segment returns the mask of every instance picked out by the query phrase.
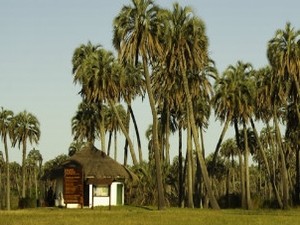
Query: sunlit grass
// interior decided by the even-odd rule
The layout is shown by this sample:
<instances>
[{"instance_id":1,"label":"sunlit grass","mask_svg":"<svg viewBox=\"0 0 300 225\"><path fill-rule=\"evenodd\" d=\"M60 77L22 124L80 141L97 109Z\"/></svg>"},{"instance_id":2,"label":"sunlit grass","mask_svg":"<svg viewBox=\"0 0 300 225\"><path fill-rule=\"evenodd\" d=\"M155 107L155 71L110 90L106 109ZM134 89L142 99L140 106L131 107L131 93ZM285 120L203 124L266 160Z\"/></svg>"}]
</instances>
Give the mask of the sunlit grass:
<instances>
[{"instance_id":1,"label":"sunlit grass","mask_svg":"<svg viewBox=\"0 0 300 225\"><path fill-rule=\"evenodd\" d=\"M292 225L300 224L300 210L296 209L284 211L276 210L255 210L251 211L239 210L223 210L215 211L211 210L189 209L168 208L168 209L161 211L151 208L127 207L114 207L109 211L107 207L93 209L74 209L44 208L20 210L8 211L0 211L0 225L67 225L72 224L76 225L95 224L124 225L143 225L160 224L167 225L172 224L181 225L242 225L246 224L257 225L263 224L274 225Z\"/></svg>"}]
</instances>

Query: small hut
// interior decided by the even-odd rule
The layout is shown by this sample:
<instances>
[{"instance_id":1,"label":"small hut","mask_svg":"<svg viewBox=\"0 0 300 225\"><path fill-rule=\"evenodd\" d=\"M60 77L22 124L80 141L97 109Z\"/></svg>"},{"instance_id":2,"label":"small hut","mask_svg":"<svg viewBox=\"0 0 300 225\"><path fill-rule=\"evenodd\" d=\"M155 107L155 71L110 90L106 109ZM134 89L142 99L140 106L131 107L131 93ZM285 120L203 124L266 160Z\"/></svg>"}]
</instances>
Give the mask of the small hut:
<instances>
[{"instance_id":1,"label":"small hut","mask_svg":"<svg viewBox=\"0 0 300 225\"><path fill-rule=\"evenodd\" d=\"M135 180L136 176L126 168L108 156L102 151L98 150L93 144L87 143L81 150L77 152L63 163L61 168L55 172L56 185L55 189L56 195L56 206L64 206L70 208L79 207L83 207L83 206L92 208L95 206L99 206L124 205L124 184L125 180Z\"/></svg>"}]
</instances>

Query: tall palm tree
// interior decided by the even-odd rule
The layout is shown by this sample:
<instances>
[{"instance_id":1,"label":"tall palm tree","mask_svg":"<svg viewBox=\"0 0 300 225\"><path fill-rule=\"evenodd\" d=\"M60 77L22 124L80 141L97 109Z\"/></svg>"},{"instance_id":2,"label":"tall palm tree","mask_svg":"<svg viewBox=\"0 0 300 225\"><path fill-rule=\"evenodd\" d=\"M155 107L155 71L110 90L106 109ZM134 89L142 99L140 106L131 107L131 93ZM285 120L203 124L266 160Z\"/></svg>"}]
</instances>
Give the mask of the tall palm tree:
<instances>
[{"instance_id":1,"label":"tall palm tree","mask_svg":"<svg viewBox=\"0 0 300 225\"><path fill-rule=\"evenodd\" d=\"M291 23L287 23L284 30L280 29L276 31L274 38L269 41L268 48L268 58L274 72L274 75L279 83L286 84L285 93L284 92L285 98L289 100L290 107L294 106L295 110L289 111L295 113L295 120L297 117L298 124L300 124L300 114L298 104L299 106L300 100L299 96L300 92L299 82L300 80L300 47L299 43L300 35L300 30L295 30L291 25ZM297 196L298 196L297 200L299 203L300 181L300 171L299 173L300 164L299 166L300 161L296 161L297 174L296 181ZM300 150L300 146L295 145L295 149L296 155L299 155Z\"/></svg>"},{"instance_id":2,"label":"tall palm tree","mask_svg":"<svg viewBox=\"0 0 300 225\"><path fill-rule=\"evenodd\" d=\"M40 124L37 118L32 114L26 111L24 111L19 113L13 118L12 123L12 127L11 134L13 141L12 140L12 144L15 148L16 143L20 149L22 145L22 198L26 198L26 170L25 165L27 153L26 154L27 146L27 141L29 141L31 145L35 143L36 144L38 144L40 137L41 134L40 129Z\"/></svg>"},{"instance_id":3,"label":"tall palm tree","mask_svg":"<svg viewBox=\"0 0 300 225\"><path fill-rule=\"evenodd\" d=\"M128 130L124 124L124 120L120 114L116 106L116 104L121 101L119 100L123 97L122 94L123 94L120 90L124 87L126 78L125 80L124 68L119 62L114 59L113 60L113 61L110 65L105 59L102 63L102 67L107 69L109 71L103 72L106 77L107 88L101 91L104 91L106 95L105 99L109 104L118 122L119 126L123 133L128 143L134 166L138 163L131 138L130 138ZM140 158L142 161L142 157L140 154ZM100 88L103 85L99 85ZM110 54L109 52L105 54Z\"/></svg>"},{"instance_id":4,"label":"tall palm tree","mask_svg":"<svg viewBox=\"0 0 300 225\"><path fill-rule=\"evenodd\" d=\"M151 83L149 65L153 59L162 54L162 47L159 39L161 30L161 22L158 17L159 9L152 0L132 0L132 5L127 5L123 7L118 15L114 20L114 32L113 43L119 54L119 57L123 63L128 63L134 65L138 64L139 57L141 58L144 72L144 76L146 84L146 88L153 119L153 142L156 166L156 171L158 194L158 208L161 209L165 208L165 204L162 179L159 144L158 139L158 121L153 92L151 87Z\"/></svg>"},{"instance_id":5,"label":"tall palm tree","mask_svg":"<svg viewBox=\"0 0 300 225\"><path fill-rule=\"evenodd\" d=\"M76 48L73 54L72 61L73 67L72 71L73 75L73 79L76 85L78 83L82 85L80 93L85 98L87 98L86 95L87 90L90 89L93 84L89 81L96 75L93 69L98 62L99 52L103 46L99 45L94 45L90 42L86 43L88 44L83 44ZM101 149L104 150L106 145L105 142L104 116L103 110L99 110L99 115L100 121L99 126L101 145ZM99 108L102 109L103 102L104 103L102 99L99 103L101 107ZM83 99L89 102L91 99Z\"/></svg>"},{"instance_id":6,"label":"tall palm tree","mask_svg":"<svg viewBox=\"0 0 300 225\"><path fill-rule=\"evenodd\" d=\"M271 66L273 71L273 80L275 81L280 92L273 92L277 97L278 102L285 105L290 104L295 106L296 117L299 124L300 118L299 106L300 100L299 96L300 92L299 82L300 80L300 47L299 42L300 34L300 30L294 30L290 23L287 23L284 30L277 30L274 37L270 40L268 44L267 55ZM288 190L287 173L286 168L284 168L285 160L283 160L282 170L284 182L284 200L283 198L284 208L288 206ZM277 119L276 111L281 106L273 102L274 108L274 119ZM298 173L297 181L299 188L300 173ZM284 154L283 150L279 152L284 159ZM298 146L296 150L296 154L298 155L297 151L300 151ZM279 134L278 135L278 139L281 138ZM300 166L296 165L298 169ZM274 125L278 128L277 124ZM280 132L278 129L278 134Z\"/></svg>"},{"instance_id":7,"label":"tall palm tree","mask_svg":"<svg viewBox=\"0 0 300 225\"><path fill-rule=\"evenodd\" d=\"M10 210L10 188L11 190L10 183L10 177L9 158L7 142L7 137L9 134L10 129L11 131L11 123L13 116L13 112L9 110L7 110L2 107L1 106L0 117L0 132L1 140L3 141L5 153L6 171L6 202L7 210Z\"/></svg>"},{"instance_id":8,"label":"tall palm tree","mask_svg":"<svg viewBox=\"0 0 300 225\"><path fill-rule=\"evenodd\" d=\"M217 80L215 88L216 88L216 93L214 101L215 108L215 112L216 116L222 120L227 120L224 127L227 127L229 122L234 124L236 136L236 141L238 146L240 142L238 124L242 124L244 131L244 146L239 146L241 148L245 149L244 155L246 164L245 167L246 171L244 172L242 164L241 167L241 178L245 174L246 181L245 194L243 190L244 184L243 179L241 180L242 194L242 205L247 208L251 208L250 198L249 173L249 169L247 165L248 161L249 150L246 137L247 134L246 129L246 125L254 112L254 97L255 99L254 85L253 72L251 64L238 61L235 67L231 65L226 69L221 78ZM216 156L217 151L216 149L215 154Z\"/></svg>"},{"instance_id":9,"label":"tall palm tree","mask_svg":"<svg viewBox=\"0 0 300 225\"><path fill-rule=\"evenodd\" d=\"M172 132L177 128L173 126L177 116L185 107L182 106L182 102L184 102L184 92L182 88L181 80L172 77L167 75L169 72L167 68L161 63L158 63L154 68L154 75L152 79L153 83L152 87L156 102L157 102L157 110L160 115L161 127L160 132L162 137L161 140L161 155L163 160L168 163L170 162L169 155L169 141L170 133Z\"/></svg>"},{"instance_id":10,"label":"tall palm tree","mask_svg":"<svg viewBox=\"0 0 300 225\"><path fill-rule=\"evenodd\" d=\"M81 94L84 99L89 103L94 102L101 104L101 105L106 101L111 106L115 113L120 125L122 131L128 141L133 163L136 165L137 161L134 150L133 145L125 126L122 122L115 107L116 102L120 101L120 88L124 83L124 70L120 64L116 62L116 61L111 51L107 51L99 46L93 46L90 42L86 46L83 45L76 49L73 56L73 67L74 81L78 82L82 85ZM101 147L105 149L104 124L104 119L103 110L100 110L101 121L100 125ZM83 56L79 55L82 51L84 52ZM75 60L78 58L83 60Z\"/></svg>"},{"instance_id":11,"label":"tall palm tree","mask_svg":"<svg viewBox=\"0 0 300 225\"><path fill-rule=\"evenodd\" d=\"M196 149L198 159L200 163L202 174L212 207L219 210L219 206L213 193L210 182L205 162L203 157L198 135L196 124L192 97L193 95L191 87L192 84L189 81L188 76L193 73L203 70L209 64L208 49L208 41L205 32L205 26L202 20L194 16L192 9L188 7L181 8L176 2L173 6L173 11L166 12L167 27L165 43L165 50L164 61L170 75L175 76L173 77L179 76L182 81L184 92L186 96L187 110L189 120L187 121L191 127L192 135Z\"/></svg>"},{"instance_id":12,"label":"tall palm tree","mask_svg":"<svg viewBox=\"0 0 300 225\"><path fill-rule=\"evenodd\" d=\"M274 90L273 86L275 86L272 76L272 71L270 66L262 68L255 72L256 79L256 90L255 113L255 118L262 121L268 127L273 114L272 109L272 99L274 99L271 92ZM270 182L279 206L280 208L284 208L282 202L278 189L276 185L276 181L274 177L271 173L270 163L269 163L264 147L264 143L260 139L253 120L252 117L250 121L258 144L259 154L262 158L262 160L266 169L267 175Z\"/></svg>"}]
</instances>

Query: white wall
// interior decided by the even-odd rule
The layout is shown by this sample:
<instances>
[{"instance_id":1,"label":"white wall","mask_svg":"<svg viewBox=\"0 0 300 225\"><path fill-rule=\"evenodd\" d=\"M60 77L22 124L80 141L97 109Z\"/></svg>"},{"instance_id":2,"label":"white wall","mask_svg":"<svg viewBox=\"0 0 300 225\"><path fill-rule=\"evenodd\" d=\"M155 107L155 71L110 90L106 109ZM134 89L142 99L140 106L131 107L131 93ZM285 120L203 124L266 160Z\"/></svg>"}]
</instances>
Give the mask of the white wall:
<instances>
[{"instance_id":1,"label":"white wall","mask_svg":"<svg viewBox=\"0 0 300 225\"><path fill-rule=\"evenodd\" d=\"M56 194L55 199L55 206L65 206L63 196L63 177L60 177L56 179L55 194Z\"/></svg>"},{"instance_id":2,"label":"white wall","mask_svg":"<svg viewBox=\"0 0 300 225\"><path fill-rule=\"evenodd\" d=\"M121 182L113 182L111 185L111 204L112 206L117 205L117 186L118 184L122 184L123 185L122 192L122 206L124 203L124 184ZM94 199L94 206L108 206L109 204L109 197L99 197L95 196ZM90 185L90 208L92 205L92 197L91 199L92 191L92 185Z\"/></svg>"}]
</instances>

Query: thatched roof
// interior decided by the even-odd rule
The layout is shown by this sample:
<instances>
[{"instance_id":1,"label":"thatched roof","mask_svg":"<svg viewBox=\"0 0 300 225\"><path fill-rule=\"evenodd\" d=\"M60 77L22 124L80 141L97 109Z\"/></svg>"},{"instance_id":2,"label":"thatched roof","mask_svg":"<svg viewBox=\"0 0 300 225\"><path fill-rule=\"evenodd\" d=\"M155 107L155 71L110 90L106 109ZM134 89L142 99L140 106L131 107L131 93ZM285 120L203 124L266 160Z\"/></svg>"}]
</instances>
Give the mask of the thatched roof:
<instances>
[{"instance_id":1,"label":"thatched roof","mask_svg":"<svg viewBox=\"0 0 300 225\"><path fill-rule=\"evenodd\" d=\"M63 166L67 166L68 164L77 163L82 166L85 179L96 180L114 179L112 180L120 179L129 179L136 180L136 175L134 174L125 167L105 154L104 152L99 150L91 143L87 143L81 150L77 152L66 161L63 164Z\"/></svg>"}]
</instances>

